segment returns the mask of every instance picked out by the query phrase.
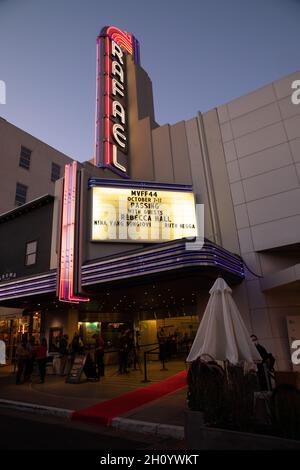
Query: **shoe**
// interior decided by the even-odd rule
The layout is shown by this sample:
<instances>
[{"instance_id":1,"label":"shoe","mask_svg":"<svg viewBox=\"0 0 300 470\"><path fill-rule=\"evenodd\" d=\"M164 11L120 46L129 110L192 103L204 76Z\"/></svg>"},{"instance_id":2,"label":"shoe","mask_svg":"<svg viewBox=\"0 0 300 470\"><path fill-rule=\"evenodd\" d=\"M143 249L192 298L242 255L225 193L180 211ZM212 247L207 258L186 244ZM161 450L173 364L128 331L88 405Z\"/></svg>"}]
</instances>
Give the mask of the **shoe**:
<instances>
[{"instance_id":1,"label":"shoe","mask_svg":"<svg viewBox=\"0 0 300 470\"><path fill-rule=\"evenodd\" d=\"M44 380L40 380L42 381L39 381L39 385L40 384L44 383Z\"/></svg>"}]
</instances>

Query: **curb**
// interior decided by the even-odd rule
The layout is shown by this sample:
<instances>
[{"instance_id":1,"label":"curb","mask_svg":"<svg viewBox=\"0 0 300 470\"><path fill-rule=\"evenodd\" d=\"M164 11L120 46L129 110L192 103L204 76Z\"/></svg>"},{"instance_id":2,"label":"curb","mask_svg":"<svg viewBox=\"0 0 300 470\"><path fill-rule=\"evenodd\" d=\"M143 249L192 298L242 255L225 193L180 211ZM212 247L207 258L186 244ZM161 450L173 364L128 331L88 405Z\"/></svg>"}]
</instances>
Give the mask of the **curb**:
<instances>
[{"instance_id":1,"label":"curb","mask_svg":"<svg viewBox=\"0 0 300 470\"><path fill-rule=\"evenodd\" d=\"M184 426L172 425L142 421L132 419L117 417L112 420L111 426L117 429L125 430L135 432L144 433L148 433L164 437L169 437L181 440L185 439L184 438Z\"/></svg>"},{"instance_id":2,"label":"curb","mask_svg":"<svg viewBox=\"0 0 300 470\"><path fill-rule=\"evenodd\" d=\"M3 399L0 399L0 407L4 407L12 409L15 409L23 411L27 411L39 414L56 416L68 418L71 418L71 416L74 411L72 410L53 407L48 406L44 405L39 405L31 403L22 402Z\"/></svg>"},{"instance_id":3,"label":"curb","mask_svg":"<svg viewBox=\"0 0 300 470\"><path fill-rule=\"evenodd\" d=\"M172 425L142 421L119 417L117 417L112 420L110 427L117 429L147 434L147 433L163 437L168 437L183 440L184 438L184 427L182 426ZM10 400L0 399L0 408L5 408L14 409L22 411L26 411L42 415L51 415L71 419L74 412L74 410L65 409L30 403Z\"/></svg>"}]
</instances>

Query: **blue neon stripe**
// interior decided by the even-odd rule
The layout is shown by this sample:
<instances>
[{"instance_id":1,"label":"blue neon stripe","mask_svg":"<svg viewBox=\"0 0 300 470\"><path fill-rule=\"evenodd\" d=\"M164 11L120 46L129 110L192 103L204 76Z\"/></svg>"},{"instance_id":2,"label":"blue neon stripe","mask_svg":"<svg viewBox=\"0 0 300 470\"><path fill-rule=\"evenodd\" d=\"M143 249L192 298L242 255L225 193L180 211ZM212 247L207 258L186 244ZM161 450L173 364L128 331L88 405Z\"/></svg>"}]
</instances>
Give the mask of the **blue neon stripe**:
<instances>
[{"instance_id":1,"label":"blue neon stripe","mask_svg":"<svg viewBox=\"0 0 300 470\"><path fill-rule=\"evenodd\" d=\"M97 265L97 263L104 263L108 261L111 263L116 263L127 262L128 259L133 260L143 258L148 258L159 254L168 253L180 250L182 248L185 252L189 253L191 252L195 253L199 253L207 248L211 247L212 250L217 251L222 255L232 259L232 262L239 264L243 264L241 260L236 256L231 255L227 250L223 250L218 248L211 244L204 244L202 250L185 250L185 247L181 244L174 247L162 249L164 247L159 247L149 248L142 253L140 249L129 252L124 255L115 257L116 261L111 257L101 258L95 261L93 261L89 264L85 264L82 268L82 272L87 270L94 265Z\"/></svg>"},{"instance_id":2,"label":"blue neon stripe","mask_svg":"<svg viewBox=\"0 0 300 470\"><path fill-rule=\"evenodd\" d=\"M186 262L175 262L164 265L167 270L173 269L174 265L182 265L184 268L184 265L194 264L210 266L221 266L226 269L226 270L236 274L242 279L245 277L241 271L236 270L216 261L208 262L201 261L197 260L190 260ZM88 280L89 281L83 281L81 285L89 285L98 282L102 279L104 280L117 278L118 277L133 277L137 275L149 272L155 270L155 267L145 267L145 268L137 270L133 273L128 272L111 275L103 276L100 275Z\"/></svg>"},{"instance_id":3,"label":"blue neon stripe","mask_svg":"<svg viewBox=\"0 0 300 470\"><path fill-rule=\"evenodd\" d=\"M25 285L32 282L35 282L40 279L45 280L51 280L52 278L56 278L56 271L50 273L46 276L43 275L43 273L34 275L29 278L21 277L23 278L15 278L8 283L7 282L3 283L1 281L0 286L0 290L5 287L10 287L13 282L15 286L20 285ZM38 279L32 279L34 278L32 277L36 278Z\"/></svg>"},{"instance_id":4,"label":"blue neon stripe","mask_svg":"<svg viewBox=\"0 0 300 470\"><path fill-rule=\"evenodd\" d=\"M36 285L37 286L43 287L44 286L51 285L56 282L56 275L55 278L46 280L36 281L38 282L32 281L28 282L24 285L15 284L10 286L6 286L5 288L1 289L0 290L0 298L7 293L14 292L18 292L26 289Z\"/></svg>"},{"instance_id":5,"label":"blue neon stripe","mask_svg":"<svg viewBox=\"0 0 300 470\"><path fill-rule=\"evenodd\" d=\"M56 290L56 283L52 285L41 287L34 288L28 291L14 292L14 291L10 293L0 295L0 299L2 300L6 300L11 298L20 297L20 293L24 296L28 296L33 295L40 292L46 292L44 293L52 292Z\"/></svg>"},{"instance_id":6,"label":"blue neon stripe","mask_svg":"<svg viewBox=\"0 0 300 470\"><path fill-rule=\"evenodd\" d=\"M107 267L104 264L103 267L99 266L97 271L97 267L94 267L90 272L86 270L82 275L82 279L84 279L88 276L90 276L97 272L99 273L103 272L104 273L108 271L111 272L119 270L126 267L126 261L123 261L124 267L118 266L114 267L114 263ZM212 257L217 257L226 263L227 260L217 255L206 252L199 254L183 252L183 253L177 255L176 258L180 257L185 258L194 258L196 257L202 259L202 255L203 256L203 260L208 259L209 261ZM170 261L175 259L171 256L165 256L165 257L151 260L153 261L148 260L146 263L142 260L134 263L130 263L130 269L134 269L139 266L143 264L148 264L159 263L156 268L158 268L166 261ZM230 263L228 260L227 264L229 267L237 268L241 267L236 263ZM106 263L109 264L109 262Z\"/></svg>"}]
</instances>

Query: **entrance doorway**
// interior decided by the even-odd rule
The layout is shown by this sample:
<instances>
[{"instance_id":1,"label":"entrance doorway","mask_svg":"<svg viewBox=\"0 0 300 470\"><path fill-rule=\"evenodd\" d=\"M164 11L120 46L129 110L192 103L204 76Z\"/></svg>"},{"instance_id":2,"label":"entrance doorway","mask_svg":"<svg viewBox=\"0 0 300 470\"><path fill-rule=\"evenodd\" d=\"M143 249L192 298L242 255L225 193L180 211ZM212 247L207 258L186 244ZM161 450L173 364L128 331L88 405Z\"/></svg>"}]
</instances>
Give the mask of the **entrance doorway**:
<instances>
[{"instance_id":1,"label":"entrance doorway","mask_svg":"<svg viewBox=\"0 0 300 470\"><path fill-rule=\"evenodd\" d=\"M199 324L199 319L197 315L190 315L188 316L174 317L168 316L167 318L157 319L141 320L139 323L139 342L140 346L154 345L158 343L158 333L162 327L166 338L167 348L170 356L179 354L183 355L188 353L196 334Z\"/></svg>"},{"instance_id":2,"label":"entrance doorway","mask_svg":"<svg viewBox=\"0 0 300 470\"><path fill-rule=\"evenodd\" d=\"M0 332L6 344L6 354L8 363L14 361L16 349L19 342L23 339L27 340L29 336L33 336L36 343L40 341L41 319L41 312L33 312L25 315L19 314L8 314L7 317L1 317L0 322Z\"/></svg>"}]
</instances>

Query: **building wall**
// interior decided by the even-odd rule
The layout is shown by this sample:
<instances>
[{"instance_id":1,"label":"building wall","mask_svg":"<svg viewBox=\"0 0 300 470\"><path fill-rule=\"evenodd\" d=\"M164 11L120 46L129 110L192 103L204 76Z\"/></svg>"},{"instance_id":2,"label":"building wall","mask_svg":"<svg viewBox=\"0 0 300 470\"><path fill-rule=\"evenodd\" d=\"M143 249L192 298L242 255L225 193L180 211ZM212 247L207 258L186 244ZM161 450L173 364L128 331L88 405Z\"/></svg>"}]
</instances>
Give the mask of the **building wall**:
<instances>
[{"instance_id":1,"label":"building wall","mask_svg":"<svg viewBox=\"0 0 300 470\"><path fill-rule=\"evenodd\" d=\"M300 242L300 107L291 103L291 85L293 81L300 78L300 71L291 75L221 106L217 109L236 223L241 255L253 272L262 276L296 264L300 258L299 246L289 247ZM250 313L250 327L260 338L261 342L276 355L278 369L289 367L289 348L286 323L286 315L300 315L300 295L298 290L291 290L287 292L276 290L262 293L260 278L248 272L246 284Z\"/></svg>"},{"instance_id":2,"label":"building wall","mask_svg":"<svg viewBox=\"0 0 300 470\"><path fill-rule=\"evenodd\" d=\"M151 118L144 118L136 128L135 142L138 147L139 160L132 160L132 178L137 179L192 184L198 203L205 203L205 236L233 252L240 253L252 271L261 276L293 265L300 260L299 248L290 246L300 242L300 107L291 103L291 82L300 78L300 72L288 76L238 99L202 114L188 121L159 127L151 126ZM234 295L249 330L255 332L276 357L278 368L288 368L290 356L286 324L286 315L300 315L300 299L298 291L262 293L260 278L247 271L247 282L235 288Z\"/></svg>"},{"instance_id":3,"label":"building wall","mask_svg":"<svg viewBox=\"0 0 300 470\"><path fill-rule=\"evenodd\" d=\"M2 223L0 222L0 273L5 273L9 272L16 273L16 277L20 277L49 271L50 265L51 230L53 211L53 202L26 212ZM29 266L25 266L25 261L26 243L31 241L37 241L37 251L36 264Z\"/></svg>"},{"instance_id":4,"label":"building wall","mask_svg":"<svg viewBox=\"0 0 300 470\"><path fill-rule=\"evenodd\" d=\"M62 310L58 308L54 310L50 309L44 312L43 313L43 325L41 329L41 337L45 337L49 345L50 331L51 329L55 329L57 328L62 329L62 334L67 334L69 338L69 343L71 342L75 332L78 330L78 310L75 308L71 308L68 310Z\"/></svg>"},{"instance_id":5,"label":"building wall","mask_svg":"<svg viewBox=\"0 0 300 470\"><path fill-rule=\"evenodd\" d=\"M8 211L15 207L15 203L16 183L18 182L28 187L26 203L45 194L54 194L54 184L51 180L51 173L52 161L61 167L61 176L63 176L64 169L64 165L72 161L69 157L60 152L1 118L0 119L0 162L1 166L0 179L0 213ZM25 147L32 151L31 158L30 169L28 170L19 166L21 146Z\"/></svg>"}]
</instances>

